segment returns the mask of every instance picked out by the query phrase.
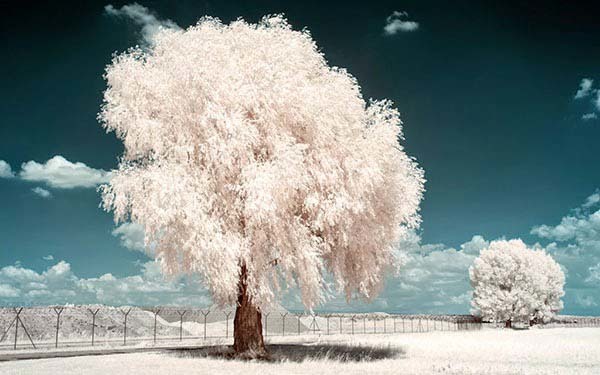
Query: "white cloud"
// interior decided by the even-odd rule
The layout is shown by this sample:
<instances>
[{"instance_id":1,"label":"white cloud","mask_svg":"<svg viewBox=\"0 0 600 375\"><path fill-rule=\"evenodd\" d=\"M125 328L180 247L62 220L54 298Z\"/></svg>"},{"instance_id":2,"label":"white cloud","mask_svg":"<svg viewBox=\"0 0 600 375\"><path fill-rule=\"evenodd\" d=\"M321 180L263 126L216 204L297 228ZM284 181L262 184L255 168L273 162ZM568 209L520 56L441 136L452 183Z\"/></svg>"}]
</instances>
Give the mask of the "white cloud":
<instances>
[{"instance_id":1,"label":"white cloud","mask_svg":"<svg viewBox=\"0 0 600 375\"><path fill-rule=\"evenodd\" d=\"M591 283L596 283L600 284L600 263L599 263L594 266L590 267L589 268L589 276L586 280L586 282Z\"/></svg>"},{"instance_id":2,"label":"white cloud","mask_svg":"<svg viewBox=\"0 0 600 375\"><path fill-rule=\"evenodd\" d=\"M132 20L138 25L142 26L142 36L145 42L151 45L154 37L161 28L180 30L179 26L169 19L165 20L159 20L148 8L136 3L125 5L119 9L117 9L112 5L107 5L104 7L106 14L118 17L126 17Z\"/></svg>"},{"instance_id":3,"label":"white cloud","mask_svg":"<svg viewBox=\"0 0 600 375\"><path fill-rule=\"evenodd\" d=\"M54 259L53 255L50 254L45 256L41 259L48 261L50 261L54 260Z\"/></svg>"},{"instance_id":4,"label":"white cloud","mask_svg":"<svg viewBox=\"0 0 600 375\"><path fill-rule=\"evenodd\" d=\"M407 19L409 13L405 12L394 11L391 15L386 18L386 24L384 27L384 35L394 35L400 32L407 32L416 31L419 27L419 22L411 21Z\"/></svg>"},{"instance_id":5,"label":"white cloud","mask_svg":"<svg viewBox=\"0 0 600 375\"><path fill-rule=\"evenodd\" d=\"M581 306L585 307L586 308L590 308L598 305L595 301L594 299L589 296L579 296L579 294L576 298L577 303Z\"/></svg>"},{"instance_id":6,"label":"white cloud","mask_svg":"<svg viewBox=\"0 0 600 375\"><path fill-rule=\"evenodd\" d=\"M600 219L600 209L595 209L600 200L600 193L596 191L586 199L584 203L562 218L557 225L541 225L532 228L531 233L543 239L551 241L545 248L565 270L567 282L565 299L565 308L570 309L576 308L581 312L594 313L593 307L600 302Z\"/></svg>"},{"instance_id":7,"label":"white cloud","mask_svg":"<svg viewBox=\"0 0 600 375\"><path fill-rule=\"evenodd\" d=\"M589 78L585 78L581 80L581 81L578 89L573 99L577 100L582 99L590 97L590 102L592 106L591 112L584 113L580 118L584 121L589 121L598 119L598 115L600 114L600 89L594 89L593 86L594 81Z\"/></svg>"},{"instance_id":8,"label":"white cloud","mask_svg":"<svg viewBox=\"0 0 600 375\"><path fill-rule=\"evenodd\" d=\"M0 160L0 178L13 178L15 175L11 168L11 166L5 161L4 160Z\"/></svg>"},{"instance_id":9,"label":"white cloud","mask_svg":"<svg viewBox=\"0 0 600 375\"><path fill-rule=\"evenodd\" d=\"M486 241L483 236L479 235L474 235L471 240L461 245L461 250L467 254L478 256L481 250L485 249L489 245L489 241Z\"/></svg>"},{"instance_id":10,"label":"white cloud","mask_svg":"<svg viewBox=\"0 0 600 375\"><path fill-rule=\"evenodd\" d=\"M584 98L588 96L592 93L593 80L588 78L583 78L580 83L580 86L576 93L574 97L574 99L580 99Z\"/></svg>"},{"instance_id":11,"label":"white cloud","mask_svg":"<svg viewBox=\"0 0 600 375\"><path fill-rule=\"evenodd\" d=\"M554 226L544 225L536 226L532 228L531 233L539 237L551 240L562 242L573 240L580 244L589 244L591 243L600 245L600 210L589 213L584 213L579 210L575 210L573 214L563 217L558 225ZM595 198L588 197L586 203L594 200Z\"/></svg>"},{"instance_id":12,"label":"white cloud","mask_svg":"<svg viewBox=\"0 0 600 375\"><path fill-rule=\"evenodd\" d=\"M81 278L73 273L69 264L61 261L41 273L23 267L19 264L0 268L0 304L104 303L113 305L130 304L144 305L167 304L206 306L210 304L208 293L196 279L164 280L156 262L143 263L140 274L120 278L109 273L93 278ZM364 311L381 310L411 313L468 313L471 289L468 270L474 259L489 243L483 236L475 235L468 241L455 248L440 244L423 244L419 236L412 232L400 246L399 254L403 259L404 265L397 276L389 277L381 294L370 304L358 300L347 304L343 296L335 296L319 308L332 311ZM569 313L590 314L600 303L600 192L596 191L588 197L580 207L576 208L554 225L540 225L531 229L531 234L550 242L545 245L546 251L553 256L565 271L567 279L565 306ZM124 246L133 250L143 250L143 231L137 224L127 223L115 228L113 235L118 236ZM284 305L294 309L303 309L295 289L289 288L288 293L283 296Z\"/></svg>"},{"instance_id":13,"label":"white cloud","mask_svg":"<svg viewBox=\"0 0 600 375\"><path fill-rule=\"evenodd\" d=\"M595 193L586 198L586 200L582 206L582 207L587 208L589 208L599 203L600 201L600 191L596 191Z\"/></svg>"},{"instance_id":14,"label":"white cloud","mask_svg":"<svg viewBox=\"0 0 600 375\"><path fill-rule=\"evenodd\" d=\"M14 298L19 296L19 291L13 287L7 284L0 284L0 298Z\"/></svg>"},{"instance_id":15,"label":"white cloud","mask_svg":"<svg viewBox=\"0 0 600 375\"><path fill-rule=\"evenodd\" d=\"M65 189L78 188L89 188L97 186L99 184L108 182L110 178L110 173L101 169L94 169L81 162L70 162L58 154L42 164L34 161L29 161L22 164L19 176L22 180L37 182L42 182L53 188Z\"/></svg>"},{"instance_id":16,"label":"white cloud","mask_svg":"<svg viewBox=\"0 0 600 375\"><path fill-rule=\"evenodd\" d=\"M397 256L402 256L404 264L397 276L391 276L387 279L383 292L370 303L359 301L352 301L348 304L343 296L336 296L320 307L324 310L335 311L363 311L382 310L406 313L468 313L470 309L470 301L471 289L468 270L481 249L485 248L490 243L481 236L477 235L470 240L464 243L457 249L440 244L422 244L421 239L416 233L410 233L408 237L400 244ZM293 309L303 309L295 288L291 288L284 298L284 306L288 306Z\"/></svg>"},{"instance_id":17,"label":"white cloud","mask_svg":"<svg viewBox=\"0 0 600 375\"><path fill-rule=\"evenodd\" d=\"M119 238L122 246L130 250L138 251L147 253L149 255L153 255L152 246L149 246L147 250L144 241L145 234L142 226L136 223L132 223L128 222L120 225L112 231L112 235Z\"/></svg>"},{"instance_id":18,"label":"white cloud","mask_svg":"<svg viewBox=\"0 0 600 375\"><path fill-rule=\"evenodd\" d=\"M170 304L196 306L209 306L210 302L207 292L195 279L187 278L168 280L163 278L158 263L152 262L143 263L140 274L123 277L116 277L111 274L105 274L99 277L89 278L81 278L72 272L70 264L61 260L41 273L23 267L19 264L0 268L0 305L12 305L16 304L29 305L41 305L70 303L77 304L100 303L110 305L166 305Z\"/></svg>"},{"instance_id":19,"label":"white cloud","mask_svg":"<svg viewBox=\"0 0 600 375\"><path fill-rule=\"evenodd\" d=\"M52 194L47 190L40 187L36 187L30 190L34 193L39 196L47 199L52 197Z\"/></svg>"}]
</instances>

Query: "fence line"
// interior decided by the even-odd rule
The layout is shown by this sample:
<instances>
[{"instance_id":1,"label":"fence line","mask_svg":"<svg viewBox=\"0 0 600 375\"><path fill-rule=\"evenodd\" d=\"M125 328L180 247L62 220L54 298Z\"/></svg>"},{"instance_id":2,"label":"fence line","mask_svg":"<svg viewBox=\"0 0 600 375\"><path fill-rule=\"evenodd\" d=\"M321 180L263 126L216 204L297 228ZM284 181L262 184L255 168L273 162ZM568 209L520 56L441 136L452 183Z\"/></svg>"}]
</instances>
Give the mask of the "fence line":
<instances>
[{"instance_id":1,"label":"fence line","mask_svg":"<svg viewBox=\"0 0 600 375\"><path fill-rule=\"evenodd\" d=\"M185 340L201 340L230 339L233 335L233 309L174 308L166 307L125 307L119 308L104 306L49 306L51 307L0 308L0 350L14 349L109 345L130 345L147 342L154 345L159 341L181 342ZM265 337L298 335L369 334L414 333L436 331L456 331L481 329L482 323L479 318L469 315L412 315L373 313L353 314L343 313L309 314L301 312L295 313L281 310L263 312L263 333ZM600 318L584 317L547 324L548 328L556 326L600 326Z\"/></svg>"}]
</instances>

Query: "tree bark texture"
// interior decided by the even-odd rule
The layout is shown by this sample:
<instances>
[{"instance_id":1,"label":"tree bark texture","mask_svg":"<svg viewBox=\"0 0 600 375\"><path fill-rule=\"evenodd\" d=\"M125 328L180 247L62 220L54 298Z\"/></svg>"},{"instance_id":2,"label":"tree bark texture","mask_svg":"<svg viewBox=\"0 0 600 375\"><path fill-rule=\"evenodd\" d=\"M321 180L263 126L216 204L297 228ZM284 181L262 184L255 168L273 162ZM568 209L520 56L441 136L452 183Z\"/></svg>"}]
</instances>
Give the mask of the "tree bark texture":
<instances>
[{"instance_id":1,"label":"tree bark texture","mask_svg":"<svg viewBox=\"0 0 600 375\"><path fill-rule=\"evenodd\" d=\"M238 286L238 298L234 322L234 343L233 348L236 355L250 358L265 357L267 353L262 333L262 315L259 309L250 300L247 290L247 269L245 264L241 266L240 278Z\"/></svg>"}]
</instances>

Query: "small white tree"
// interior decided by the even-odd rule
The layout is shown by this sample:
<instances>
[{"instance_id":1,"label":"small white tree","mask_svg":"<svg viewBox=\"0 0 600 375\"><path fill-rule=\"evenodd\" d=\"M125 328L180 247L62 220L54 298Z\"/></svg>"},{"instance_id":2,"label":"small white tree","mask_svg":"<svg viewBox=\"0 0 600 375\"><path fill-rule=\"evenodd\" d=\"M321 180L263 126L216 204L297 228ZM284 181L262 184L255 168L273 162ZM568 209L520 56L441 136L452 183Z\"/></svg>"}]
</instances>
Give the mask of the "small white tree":
<instances>
[{"instance_id":1,"label":"small white tree","mask_svg":"<svg viewBox=\"0 0 600 375\"><path fill-rule=\"evenodd\" d=\"M512 322L549 321L563 306L561 298L564 294L563 287L565 280L564 273L554 259L543 250L529 248L520 240L500 240L491 242L488 248L481 251L479 256L469 270L471 282L474 289L472 303L475 314L479 315L485 320L495 322L505 322L507 326L511 326Z\"/></svg>"},{"instance_id":2,"label":"small white tree","mask_svg":"<svg viewBox=\"0 0 600 375\"><path fill-rule=\"evenodd\" d=\"M338 289L349 298L358 295L371 299L381 290L385 272L394 261L393 248L405 232L421 223L418 213L424 185L423 173L414 160L407 156L399 142L402 138L399 114L388 100L365 103L356 80L343 69L330 67L307 31L293 31L283 17L267 17L255 25L239 20L227 25L208 17L186 30L161 30L147 51L137 48L116 56L104 75L108 85L99 117L104 126L124 142L124 155L109 184L101 187L105 209L114 211L116 221L131 220L144 226L147 245L151 242L166 274L184 272L200 274L218 304L238 303L234 323L234 349L238 352L265 352L261 331L261 309L273 301L282 281L299 286L305 307L311 308L324 300L324 273L331 273Z\"/></svg>"}]
</instances>

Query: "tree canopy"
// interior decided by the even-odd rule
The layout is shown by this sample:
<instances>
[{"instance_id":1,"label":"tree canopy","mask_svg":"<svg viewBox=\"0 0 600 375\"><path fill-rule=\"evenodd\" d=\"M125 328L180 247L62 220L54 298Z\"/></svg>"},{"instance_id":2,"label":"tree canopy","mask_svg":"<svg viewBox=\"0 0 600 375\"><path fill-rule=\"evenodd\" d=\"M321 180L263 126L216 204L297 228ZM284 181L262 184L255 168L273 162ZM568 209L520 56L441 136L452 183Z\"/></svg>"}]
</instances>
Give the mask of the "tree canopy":
<instances>
[{"instance_id":1,"label":"tree canopy","mask_svg":"<svg viewBox=\"0 0 600 375\"><path fill-rule=\"evenodd\" d=\"M134 48L115 56L105 73L107 88L99 118L106 130L114 132L124 145L124 153L109 183L101 187L104 209L114 211L115 221L132 221L144 226L146 244L152 244L166 274L195 273L201 275L216 302L225 305L236 301L241 267L247 267L247 292L258 307L272 302L283 281L299 287L304 305L309 309L325 299L325 274L331 273L337 289L349 298L358 295L371 299L380 290L385 274L394 260L393 251L400 237L420 224L419 207L424 188L424 173L399 143L403 138L399 111L387 100L365 102L356 79L342 68L330 67L308 31L295 31L282 16L270 16L253 25L239 19L227 25L214 18L204 18L186 30L162 29L148 48Z\"/></svg>"},{"instance_id":2,"label":"tree canopy","mask_svg":"<svg viewBox=\"0 0 600 375\"><path fill-rule=\"evenodd\" d=\"M564 294L563 288L565 281L564 273L554 259L542 249L532 249L520 240L500 240L491 242L488 248L481 251L470 270L471 283L474 289L472 304L475 313L481 316L487 321L498 322L515 321L528 323L532 320L549 321L563 306L561 298Z\"/></svg>"}]
</instances>

